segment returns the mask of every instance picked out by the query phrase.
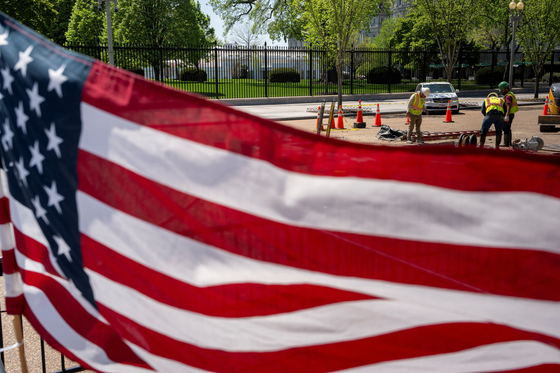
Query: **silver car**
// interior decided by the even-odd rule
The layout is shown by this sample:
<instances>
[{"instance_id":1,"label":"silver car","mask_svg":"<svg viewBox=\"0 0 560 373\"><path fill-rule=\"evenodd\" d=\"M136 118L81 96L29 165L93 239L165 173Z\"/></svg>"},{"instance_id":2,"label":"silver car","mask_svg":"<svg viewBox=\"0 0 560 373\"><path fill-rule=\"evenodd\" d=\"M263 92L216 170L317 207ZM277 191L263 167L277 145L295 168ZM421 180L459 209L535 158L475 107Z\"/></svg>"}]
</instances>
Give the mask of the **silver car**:
<instances>
[{"instance_id":1,"label":"silver car","mask_svg":"<svg viewBox=\"0 0 560 373\"><path fill-rule=\"evenodd\" d=\"M450 107L454 115L459 112L459 102L457 94L460 90L455 90L452 84L445 82L435 82L433 83L420 83L416 88L415 92L419 91L423 88L429 88L431 92L429 96L426 98L425 107L428 112L441 111L447 110L448 102L450 102Z\"/></svg>"}]
</instances>

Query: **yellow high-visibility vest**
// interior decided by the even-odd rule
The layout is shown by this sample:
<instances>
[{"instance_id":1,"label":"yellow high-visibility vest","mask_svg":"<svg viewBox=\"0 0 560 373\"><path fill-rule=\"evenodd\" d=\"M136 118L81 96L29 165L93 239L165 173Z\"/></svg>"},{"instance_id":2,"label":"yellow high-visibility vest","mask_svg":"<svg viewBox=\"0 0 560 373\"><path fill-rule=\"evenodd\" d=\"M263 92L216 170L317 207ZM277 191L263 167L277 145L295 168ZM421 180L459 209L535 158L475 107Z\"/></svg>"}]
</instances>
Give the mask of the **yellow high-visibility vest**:
<instances>
[{"instance_id":1,"label":"yellow high-visibility vest","mask_svg":"<svg viewBox=\"0 0 560 373\"><path fill-rule=\"evenodd\" d=\"M420 97L420 92L415 93L415 98L411 106L411 111L410 109L411 114L416 115L420 115L422 114L422 110L424 106L425 102L425 98Z\"/></svg>"},{"instance_id":2,"label":"yellow high-visibility vest","mask_svg":"<svg viewBox=\"0 0 560 373\"><path fill-rule=\"evenodd\" d=\"M513 93L514 92L508 92L506 95L510 96L512 99L512 105L510 109L510 114L513 114L519 111L517 102L516 97Z\"/></svg>"},{"instance_id":3,"label":"yellow high-visibility vest","mask_svg":"<svg viewBox=\"0 0 560 373\"><path fill-rule=\"evenodd\" d=\"M503 107L503 100L497 97L491 97L486 99L485 98L486 108L486 113L487 113L492 110L497 110L501 112L503 114L505 114Z\"/></svg>"}]
</instances>

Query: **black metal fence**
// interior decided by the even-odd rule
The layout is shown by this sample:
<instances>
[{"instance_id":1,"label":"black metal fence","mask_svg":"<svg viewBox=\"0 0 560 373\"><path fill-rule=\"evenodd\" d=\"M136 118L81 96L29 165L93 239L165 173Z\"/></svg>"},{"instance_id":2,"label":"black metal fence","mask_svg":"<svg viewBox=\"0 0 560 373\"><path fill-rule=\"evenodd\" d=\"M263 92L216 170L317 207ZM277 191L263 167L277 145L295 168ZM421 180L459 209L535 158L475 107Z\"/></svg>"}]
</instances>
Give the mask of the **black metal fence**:
<instances>
[{"instance_id":1,"label":"black metal fence","mask_svg":"<svg viewBox=\"0 0 560 373\"><path fill-rule=\"evenodd\" d=\"M24 318L22 324L24 326L22 331L28 371L32 372L51 373L72 373L85 371L85 369L50 347L45 342L32 328ZM13 325L9 319L13 316L8 316L5 309L0 309L0 349L15 343L15 339ZM18 348L0 352L0 360L7 373L21 371ZM3 276L2 265L2 259L0 256L0 276ZM5 308L5 303L2 295L1 303Z\"/></svg>"},{"instance_id":2,"label":"black metal fence","mask_svg":"<svg viewBox=\"0 0 560 373\"><path fill-rule=\"evenodd\" d=\"M119 45L114 45L114 61L117 66L178 88L214 98L237 98L310 96L338 94L337 77L332 58L325 49L270 47L264 47L214 46L189 47L175 46L158 47ZM447 80L447 75L438 53L431 51L405 51L362 49L353 49L346 52L344 60L342 93L352 95L414 91L419 82L428 81ZM474 51L463 51L452 73L452 82L460 90L495 88L500 81L508 80L510 52ZM522 52L514 55L514 79L522 86L534 80L533 70ZM82 53L103 61L108 62L108 48L104 45L89 46L81 45L66 45L68 49ZM278 68L288 68L296 72L299 78L288 81L276 81L274 74ZM543 72L560 71L560 53L553 53ZM485 67L488 77L483 80L477 79L477 72Z\"/></svg>"}]
</instances>

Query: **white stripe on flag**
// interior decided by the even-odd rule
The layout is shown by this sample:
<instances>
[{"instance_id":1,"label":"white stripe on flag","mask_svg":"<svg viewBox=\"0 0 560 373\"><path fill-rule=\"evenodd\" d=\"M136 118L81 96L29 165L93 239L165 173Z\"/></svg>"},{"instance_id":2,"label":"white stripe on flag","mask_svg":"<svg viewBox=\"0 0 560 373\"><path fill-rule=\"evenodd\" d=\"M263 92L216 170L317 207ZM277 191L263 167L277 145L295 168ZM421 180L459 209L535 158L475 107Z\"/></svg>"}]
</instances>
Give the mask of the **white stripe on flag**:
<instances>
[{"instance_id":1,"label":"white stripe on flag","mask_svg":"<svg viewBox=\"0 0 560 373\"><path fill-rule=\"evenodd\" d=\"M454 353L442 354L416 358L398 360L363 366L340 371L346 373L367 373L371 372L382 373L456 373L491 372L515 370L545 364L560 364L560 350L542 343L534 341L513 341L482 346Z\"/></svg>"},{"instance_id":2,"label":"white stripe on flag","mask_svg":"<svg viewBox=\"0 0 560 373\"><path fill-rule=\"evenodd\" d=\"M465 192L411 183L363 179L352 177L326 177L312 176L285 171L266 162L183 139L127 121L82 102L83 130L80 141L80 148L166 186L212 202L267 219L296 226L422 241L495 247L530 248L559 253L560 229L560 200L549 196L520 192ZM529 220L524 217L523 208L534 212ZM339 191L352 190L350 194ZM400 207L406 207L406 214Z\"/></svg>"},{"instance_id":3,"label":"white stripe on flag","mask_svg":"<svg viewBox=\"0 0 560 373\"><path fill-rule=\"evenodd\" d=\"M141 358L158 372L173 373L206 373L210 371L200 369L181 363L177 361L164 358L160 356L152 354L138 346L127 341L125 341L135 354Z\"/></svg>"},{"instance_id":4,"label":"white stripe on flag","mask_svg":"<svg viewBox=\"0 0 560 373\"><path fill-rule=\"evenodd\" d=\"M93 271L87 271L98 302L150 329L174 339L204 348L235 352L262 352L277 351L291 348L356 340L423 326L459 322L479 322L484 320L471 318L461 314L453 314L440 309L391 300L368 300L344 302L274 315L233 318L214 317L183 310L157 302L139 292L109 280ZM216 338L216 331L220 331L220 338Z\"/></svg>"},{"instance_id":5,"label":"white stripe on flag","mask_svg":"<svg viewBox=\"0 0 560 373\"><path fill-rule=\"evenodd\" d=\"M35 287L24 285L24 292L26 301L31 311L48 333L67 349L86 363L95 369L105 372L126 373L147 373L152 371L131 366L119 364L110 360L103 349L84 338L74 331L65 321L56 310L46 295L39 289Z\"/></svg>"}]
</instances>

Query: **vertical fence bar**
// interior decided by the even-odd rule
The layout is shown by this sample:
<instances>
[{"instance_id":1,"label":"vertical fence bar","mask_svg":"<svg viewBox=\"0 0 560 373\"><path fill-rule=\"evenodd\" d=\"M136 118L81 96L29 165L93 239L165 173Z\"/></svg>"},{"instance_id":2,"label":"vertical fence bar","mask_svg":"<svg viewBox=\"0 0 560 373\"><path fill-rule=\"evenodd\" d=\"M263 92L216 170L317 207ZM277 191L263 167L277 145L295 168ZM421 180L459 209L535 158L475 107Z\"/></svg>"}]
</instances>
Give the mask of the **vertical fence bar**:
<instances>
[{"instance_id":1,"label":"vertical fence bar","mask_svg":"<svg viewBox=\"0 0 560 373\"><path fill-rule=\"evenodd\" d=\"M354 93L354 89L353 85L354 81L354 47L352 44L352 48L350 52L351 56L350 61L350 94L353 95Z\"/></svg>"},{"instance_id":2,"label":"vertical fence bar","mask_svg":"<svg viewBox=\"0 0 560 373\"><path fill-rule=\"evenodd\" d=\"M264 46L264 72L263 70L264 77L265 93L265 97L269 98L268 97L268 70L267 51L267 44L265 41Z\"/></svg>"},{"instance_id":3,"label":"vertical fence bar","mask_svg":"<svg viewBox=\"0 0 560 373\"><path fill-rule=\"evenodd\" d=\"M41 337L40 341L41 357L42 373L46 373L46 363L45 350L44 341Z\"/></svg>"},{"instance_id":4,"label":"vertical fence bar","mask_svg":"<svg viewBox=\"0 0 560 373\"><path fill-rule=\"evenodd\" d=\"M458 85L457 89L461 90L461 86L462 70L462 48L460 48L459 53L459 57L458 62L459 60L458 78Z\"/></svg>"},{"instance_id":5,"label":"vertical fence bar","mask_svg":"<svg viewBox=\"0 0 560 373\"><path fill-rule=\"evenodd\" d=\"M392 51L391 47L389 48L388 57L389 76L387 88L388 89L388 93L391 93L391 88L392 70Z\"/></svg>"},{"instance_id":6,"label":"vertical fence bar","mask_svg":"<svg viewBox=\"0 0 560 373\"><path fill-rule=\"evenodd\" d=\"M215 79L216 98L219 99L219 92L218 73L218 54L217 41L215 41L214 50L214 57Z\"/></svg>"},{"instance_id":7,"label":"vertical fence bar","mask_svg":"<svg viewBox=\"0 0 560 373\"><path fill-rule=\"evenodd\" d=\"M491 66L490 83L490 88L493 88L494 86L494 68L496 61L495 56L495 52L493 49L491 57Z\"/></svg>"},{"instance_id":8,"label":"vertical fence bar","mask_svg":"<svg viewBox=\"0 0 560 373\"><path fill-rule=\"evenodd\" d=\"M554 68L554 64L555 52L553 49L550 63L549 83L549 88L552 84L553 80Z\"/></svg>"},{"instance_id":9,"label":"vertical fence bar","mask_svg":"<svg viewBox=\"0 0 560 373\"><path fill-rule=\"evenodd\" d=\"M525 61L523 58L521 68L521 87L524 88L525 71Z\"/></svg>"}]
</instances>

